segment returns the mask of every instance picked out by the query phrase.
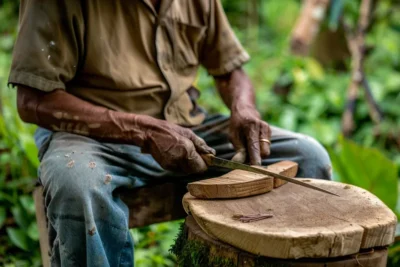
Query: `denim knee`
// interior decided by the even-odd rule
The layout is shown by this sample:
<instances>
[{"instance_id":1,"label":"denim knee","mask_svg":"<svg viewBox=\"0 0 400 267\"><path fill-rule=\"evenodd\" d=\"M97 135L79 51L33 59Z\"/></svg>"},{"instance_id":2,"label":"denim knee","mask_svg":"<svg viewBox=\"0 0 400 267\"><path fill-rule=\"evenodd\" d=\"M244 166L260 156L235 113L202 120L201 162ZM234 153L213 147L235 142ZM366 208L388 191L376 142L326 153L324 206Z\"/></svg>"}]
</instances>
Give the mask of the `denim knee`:
<instances>
[{"instance_id":1,"label":"denim knee","mask_svg":"<svg viewBox=\"0 0 400 267\"><path fill-rule=\"evenodd\" d=\"M84 159L74 159L56 154L55 152L50 155L46 155L43 159L40 168L40 179L45 189L46 193L50 194L52 200L61 200L64 202L68 203L69 207L74 203L85 201L93 191L95 191L97 187L96 179L93 179L96 173L88 171L89 167L84 165L90 164Z\"/></svg>"},{"instance_id":2,"label":"denim knee","mask_svg":"<svg viewBox=\"0 0 400 267\"><path fill-rule=\"evenodd\" d=\"M132 241L129 237L128 220L128 209L125 204L112 194L111 177L106 173L107 164L94 154L77 151L65 154L66 148L47 151L41 162L40 178L44 188L47 214L53 234L49 233L50 242L52 246L52 260L56 266L63 263L69 265L65 262L73 261L82 263L86 262L88 266L120 266L123 262L131 262L132 256L129 251L132 247ZM123 250L128 245L127 253Z\"/></svg>"},{"instance_id":3,"label":"denim knee","mask_svg":"<svg viewBox=\"0 0 400 267\"><path fill-rule=\"evenodd\" d=\"M302 177L319 178L329 180L331 179L332 171L331 163L330 158L325 148L317 141L313 138L306 135L298 134L296 140L297 145L301 155L300 158L300 172Z\"/></svg>"},{"instance_id":4,"label":"denim knee","mask_svg":"<svg viewBox=\"0 0 400 267\"><path fill-rule=\"evenodd\" d=\"M108 214L115 204L113 200L111 180L112 179L105 169L105 164L98 159L82 152L77 151L62 155L56 152L46 154L42 161L41 165L40 178L45 190L46 196L46 202L49 212L64 212L76 216L83 216L85 210L89 209L94 219L98 218L107 219ZM58 207L53 211L52 206Z\"/></svg>"}]
</instances>

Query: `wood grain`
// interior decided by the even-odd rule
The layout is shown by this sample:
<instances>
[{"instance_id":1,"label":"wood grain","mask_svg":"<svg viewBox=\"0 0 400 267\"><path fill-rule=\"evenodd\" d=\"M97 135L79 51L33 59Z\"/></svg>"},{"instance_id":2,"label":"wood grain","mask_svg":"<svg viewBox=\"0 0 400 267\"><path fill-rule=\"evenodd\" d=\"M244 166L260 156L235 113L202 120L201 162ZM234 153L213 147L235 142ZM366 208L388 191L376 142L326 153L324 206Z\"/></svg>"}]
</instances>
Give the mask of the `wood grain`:
<instances>
[{"instance_id":1,"label":"wood grain","mask_svg":"<svg viewBox=\"0 0 400 267\"><path fill-rule=\"evenodd\" d=\"M285 181L261 174L254 173L241 170L235 170L219 177L193 182L188 184L188 189L191 194L192 195L198 198L210 199L215 198L234 198L245 197L265 193L271 191L274 187L278 187L284 184ZM259 168L264 168L277 173L291 177L295 177L298 169L298 164L290 161L282 161L265 167L255 166Z\"/></svg>"},{"instance_id":2,"label":"wood grain","mask_svg":"<svg viewBox=\"0 0 400 267\"><path fill-rule=\"evenodd\" d=\"M379 199L364 189L336 182L312 179L300 179L340 195L341 197L332 196L289 183L268 193L250 197L237 199L231 199L205 200L196 198L187 193L183 199L185 210L193 216L198 224L207 234L231 245L256 255L258 254L269 257L286 259L311 258L323 258L350 255L358 252L362 249L385 246L393 242L397 220L393 212ZM272 218L249 223L243 223L232 218L236 214L250 215L272 213Z\"/></svg>"},{"instance_id":3,"label":"wood grain","mask_svg":"<svg viewBox=\"0 0 400 267\"><path fill-rule=\"evenodd\" d=\"M343 257L333 258L315 259L287 260L263 257L245 252L211 237L206 234L198 225L192 216L188 216L185 221L185 226L187 230L187 240L192 240L201 243L209 248L210 258L221 258L229 260L239 267L254 267L263 266L280 267L284 266L297 267L353 267L357 266L370 267L386 267L388 251L387 248L382 248L372 249L368 251L363 251L359 253ZM257 264L258 261L261 264Z\"/></svg>"}]
</instances>

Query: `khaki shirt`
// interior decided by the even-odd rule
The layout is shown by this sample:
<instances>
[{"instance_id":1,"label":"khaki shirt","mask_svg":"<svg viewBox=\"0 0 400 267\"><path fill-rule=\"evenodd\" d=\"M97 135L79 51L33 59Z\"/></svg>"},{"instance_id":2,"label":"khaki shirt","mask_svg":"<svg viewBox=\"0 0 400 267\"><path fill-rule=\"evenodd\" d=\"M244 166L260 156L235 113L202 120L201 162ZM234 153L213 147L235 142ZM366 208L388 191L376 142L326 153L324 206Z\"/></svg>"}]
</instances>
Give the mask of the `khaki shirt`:
<instances>
[{"instance_id":1,"label":"khaki shirt","mask_svg":"<svg viewBox=\"0 0 400 267\"><path fill-rule=\"evenodd\" d=\"M219 0L162 0L158 15L149 0L21 0L20 17L20 29L13 53L13 60L9 80L10 84L20 84L48 92L58 89L62 89L86 101L118 111L148 115L182 125L196 125L201 123L205 116L196 106L189 89L194 83L199 66L203 65L211 75L216 76L228 73L245 63L249 58L232 31Z\"/></svg>"}]
</instances>

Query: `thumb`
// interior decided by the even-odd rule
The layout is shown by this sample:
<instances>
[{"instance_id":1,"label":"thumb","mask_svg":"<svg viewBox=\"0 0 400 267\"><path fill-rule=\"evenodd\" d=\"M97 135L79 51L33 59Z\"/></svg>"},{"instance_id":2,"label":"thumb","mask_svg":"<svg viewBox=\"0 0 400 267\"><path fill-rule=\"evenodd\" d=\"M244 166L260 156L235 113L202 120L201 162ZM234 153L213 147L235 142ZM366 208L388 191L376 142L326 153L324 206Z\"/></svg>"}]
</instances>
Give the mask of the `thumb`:
<instances>
[{"instance_id":1,"label":"thumb","mask_svg":"<svg viewBox=\"0 0 400 267\"><path fill-rule=\"evenodd\" d=\"M241 148L237 150L235 154L232 158L232 162L233 161L240 163L245 163L246 161L247 153L245 148Z\"/></svg>"},{"instance_id":2,"label":"thumb","mask_svg":"<svg viewBox=\"0 0 400 267\"><path fill-rule=\"evenodd\" d=\"M231 133L230 140L236 151L235 155L232 157L232 161L234 161L240 163L244 163L246 162L247 152L245 147L242 141L240 136L239 131L232 131Z\"/></svg>"}]
</instances>

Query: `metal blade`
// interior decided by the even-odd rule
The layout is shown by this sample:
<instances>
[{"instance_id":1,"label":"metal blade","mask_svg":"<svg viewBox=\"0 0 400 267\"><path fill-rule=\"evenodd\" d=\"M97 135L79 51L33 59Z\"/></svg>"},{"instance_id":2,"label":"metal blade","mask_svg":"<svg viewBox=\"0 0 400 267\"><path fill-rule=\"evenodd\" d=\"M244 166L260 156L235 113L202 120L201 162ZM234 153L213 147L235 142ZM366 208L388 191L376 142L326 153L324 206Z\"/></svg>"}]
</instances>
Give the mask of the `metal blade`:
<instances>
[{"instance_id":1,"label":"metal blade","mask_svg":"<svg viewBox=\"0 0 400 267\"><path fill-rule=\"evenodd\" d=\"M305 182L303 182L294 178L292 178L263 169L256 168L251 166L227 160L213 156L208 158L209 162L206 162L212 166L216 166L225 168L230 169L238 169L256 173L268 175L277 178L296 184L305 187L312 189L332 195L340 197L340 196L336 194L326 190L320 188Z\"/></svg>"}]
</instances>

